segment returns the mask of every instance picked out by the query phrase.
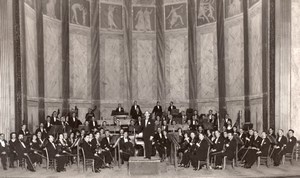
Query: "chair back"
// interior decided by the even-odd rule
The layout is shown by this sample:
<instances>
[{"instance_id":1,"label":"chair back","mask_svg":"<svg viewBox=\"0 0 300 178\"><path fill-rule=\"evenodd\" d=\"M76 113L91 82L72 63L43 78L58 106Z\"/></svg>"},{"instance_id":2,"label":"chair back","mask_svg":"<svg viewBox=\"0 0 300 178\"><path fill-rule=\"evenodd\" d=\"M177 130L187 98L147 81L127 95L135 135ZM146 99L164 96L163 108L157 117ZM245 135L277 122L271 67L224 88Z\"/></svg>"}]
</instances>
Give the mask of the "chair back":
<instances>
[{"instance_id":1,"label":"chair back","mask_svg":"<svg viewBox=\"0 0 300 178\"><path fill-rule=\"evenodd\" d=\"M84 163L86 159L84 149L80 147L79 150L80 151L82 152L83 160Z\"/></svg>"}]
</instances>

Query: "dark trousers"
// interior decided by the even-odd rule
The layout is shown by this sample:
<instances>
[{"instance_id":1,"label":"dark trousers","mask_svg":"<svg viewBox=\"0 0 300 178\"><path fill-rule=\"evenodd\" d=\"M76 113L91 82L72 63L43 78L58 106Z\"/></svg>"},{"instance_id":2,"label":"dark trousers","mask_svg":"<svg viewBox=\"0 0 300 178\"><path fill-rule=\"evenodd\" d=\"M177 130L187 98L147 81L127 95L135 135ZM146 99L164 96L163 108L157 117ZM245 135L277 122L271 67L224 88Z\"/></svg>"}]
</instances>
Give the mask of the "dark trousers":
<instances>
[{"instance_id":1,"label":"dark trousers","mask_svg":"<svg viewBox=\"0 0 300 178\"><path fill-rule=\"evenodd\" d=\"M249 149L249 150L246 155L245 158L245 167L251 167L255 162L257 160L258 154L256 154L257 152L257 150Z\"/></svg>"},{"instance_id":2,"label":"dark trousers","mask_svg":"<svg viewBox=\"0 0 300 178\"><path fill-rule=\"evenodd\" d=\"M54 158L57 160L57 171L63 171L64 169L65 164L69 161L68 160L67 156L59 156Z\"/></svg>"},{"instance_id":3,"label":"dark trousers","mask_svg":"<svg viewBox=\"0 0 300 178\"><path fill-rule=\"evenodd\" d=\"M98 156L93 156L94 162L94 168L97 169L95 170L100 169L104 162L102 155Z\"/></svg>"},{"instance_id":4,"label":"dark trousers","mask_svg":"<svg viewBox=\"0 0 300 178\"><path fill-rule=\"evenodd\" d=\"M105 163L110 164L111 164L111 163L113 160L113 150L108 150L103 152L102 152L105 159Z\"/></svg>"},{"instance_id":5,"label":"dark trousers","mask_svg":"<svg viewBox=\"0 0 300 178\"><path fill-rule=\"evenodd\" d=\"M191 160L190 161L191 155L192 155L190 151L186 151L188 152L184 152L183 155L181 162L181 164L185 165L189 165L188 164Z\"/></svg>"},{"instance_id":6,"label":"dark trousers","mask_svg":"<svg viewBox=\"0 0 300 178\"><path fill-rule=\"evenodd\" d=\"M152 152L152 142L151 142L149 137L145 137L144 139L145 153L145 157L147 158L151 158Z\"/></svg>"},{"instance_id":7,"label":"dark trousers","mask_svg":"<svg viewBox=\"0 0 300 178\"><path fill-rule=\"evenodd\" d=\"M17 156L15 152L10 152L9 155L9 163L10 167L13 167L14 165L14 161L18 160L17 159Z\"/></svg>"},{"instance_id":8,"label":"dark trousers","mask_svg":"<svg viewBox=\"0 0 300 178\"><path fill-rule=\"evenodd\" d=\"M274 165L277 166L279 165L281 161L283 156L285 153L284 151L281 151L281 149L275 149L273 153L272 157L274 161Z\"/></svg>"},{"instance_id":9,"label":"dark trousers","mask_svg":"<svg viewBox=\"0 0 300 178\"><path fill-rule=\"evenodd\" d=\"M7 154L1 154L0 156L1 158L1 162L4 170L5 169L7 168Z\"/></svg>"}]
</instances>

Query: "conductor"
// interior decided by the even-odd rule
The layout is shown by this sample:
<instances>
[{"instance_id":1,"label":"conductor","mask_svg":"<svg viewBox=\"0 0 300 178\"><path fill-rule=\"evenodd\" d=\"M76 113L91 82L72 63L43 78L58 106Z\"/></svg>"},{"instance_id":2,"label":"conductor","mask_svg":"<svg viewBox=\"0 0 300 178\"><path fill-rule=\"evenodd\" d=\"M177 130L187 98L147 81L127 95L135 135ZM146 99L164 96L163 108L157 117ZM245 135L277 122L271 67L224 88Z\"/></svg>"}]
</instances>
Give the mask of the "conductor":
<instances>
[{"instance_id":1,"label":"conductor","mask_svg":"<svg viewBox=\"0 0 300 178\"><path fill-rule=\"evenodd\" d=\"M150 114L147 110L145 113L145 118L142 123L142 127L143 135L145 150L145 158L150 159L151 159L152 149L152 140L154 136L155 132L155 127L154 120L150 118Z\"/></svg>"}]
</instances>

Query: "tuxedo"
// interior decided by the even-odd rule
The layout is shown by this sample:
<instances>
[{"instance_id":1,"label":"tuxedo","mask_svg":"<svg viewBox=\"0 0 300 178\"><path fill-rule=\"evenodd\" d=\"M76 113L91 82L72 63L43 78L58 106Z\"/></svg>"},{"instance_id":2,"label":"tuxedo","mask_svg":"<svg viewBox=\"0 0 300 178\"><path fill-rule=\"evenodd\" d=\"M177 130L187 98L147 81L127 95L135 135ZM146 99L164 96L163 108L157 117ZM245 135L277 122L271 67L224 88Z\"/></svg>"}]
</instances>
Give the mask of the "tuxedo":
<instances>
[{"instance_id":1,"label":"tuxedo","mask_svg":"<svg viewBox=\"0 0 300 178\"><path fill-rule=\"evenodd\" d=\"M98 128L98 124L97 121L90 121L89 124L89 129L92 131L94 128Z\"/></svg>"},{"instance_id":2,"label":"tuxedo","mask_svg":"<svg viewBox=\"0 0 300 178\"><path fill-rule=\"evenodd\" d=\"M121 138L119 143L120 145L120 150L122 150L121 154L120 155L122 159L122 161L129 161L130 156L133 156L134 154L134 149L133 145L130 141L130 139L128 136L127 138L123 137L124 138Z\"/></svg>"},{"instance_id":3,"label":"tuxedo","mask_svg":"<svg viewBox=\"0 0 300 178\"><path fill-rule=\"evenodd\" d=\"M237 145L236 141L233 137L225 146L225 152L217 153L216 156L216 165L219 166L220 166L222 162L222 158L225 156L227 156L227 159L232 160L235 158L236 147Z\"/></svg>"},{"instance_id":4,"label":"tuxedo","mask_svg":"<svg viewBox=\"0 0 300 178\"><path fill-rule=\"evenodd\" d=\"M41 132L42 136L42 140L43 139L47 137L47 132L46 128L42 128L38 127L40 128L36 129L35 134L38 134L36 133Z\"/></svg>"},{"instance_id":5,"label":"tuxedo","mask_svg":"<svg viewBox=\"0 0 300 178\"><path fill-rule=\"evenodd\" d=\"M175 107L177 106L172 105L174 106L169 106L168 109L169 112L171 113L172 110L177 108Z\"/></svg>"},{"instance_id":6,"label":"tuxedo","mask_svg":"<svg viewBox=\"0 0 300 178\"><path fill-rule=\"evenodd\" d=\"M292 153L293 149L296 144L297 140L293 135L292 137L288 138L286 150L286 153Z\"/></svg>"},{"instance_id":7,"label":"tuxedo","mask_svg":"<svg viewBox=\"0 0 300 178\"><path fill-rule=\"evenodd\" d=\"M8 146L6 140L0 140L0 156L3 169L6 170L7 168L7 156L9 151Z\"/></svg>"},{"instance_id":8,"label":"tuxedo","mask_svg":"<svg viewBox=\"0 0 300 178\"><path fill-rule=\"evenodd\" d=\"M103 153L105 159L105 163L111 164L110 163L112 162L113 158L113 147L111 146L112 144L112 137L104 137L101 141L101 148L106 150Z\"/></svg>"},{"instance_id":9,"label":"tuxedo","mask_svg":"<svg viewBox=\"0 0 300 178\"><path fill-rule=\"evenodd\" d=\"M142 115L142 112L139 105L133 105L131 108L130 113L131 117L135 120L136 120L139 118L137 117Z\"/></svg>"},{"instance_id":10,"label":"tuxedo","mask_svg":"<svg viewBox=\"0 0 300 178\"><path fill-rule=\"evenodd\" d=\"M160 105L156 105L153 109L152 113L155 113L156 117L158 114L158 116L162 116L162 107Z\"/></svg>"},{"instance_id":11,"label":"tuxedo","mask_svg":"<svg viewBox=\"0 0 300 178\"><path fill-rule=\"evenodd\" d=\"M124 112L124 108L123 107L120 107L116 108L115 112L118 113L123 113Z\"/></svg>"},{"instance_id":12,"label":"tuxedo","mask_svg":"<svg viewBox=\"0 0 300 178\"><path fill-rule=\"evenodd\" d=\"M47 132L49 133L50 130L52 126L51 122L45 122L44 126Z\"/></svg>"},{"instance_id":13,"label":"tuxedo","mask_svg":"<svg viewBox=\"0 0 300 178\"><path fill-rule=\"evenodd\" d=\"M49 142L46 144L47 152L48 150L48 155L50 160L56 159L57 161L57 171L59 172L64 170L64 166L67 162L68 161L67 156L66 158L63 154L62 156L59 151L57 146L53 143L55 142Z\"/></svg>"},{"instance_id":14,"label":"tuxedo","mask_svg":"<svg viewBox=\"0 0 300 178\"><path fill-rule=\"evenodd\" d=\"M17 133L20 134L24 134L22 135L26 136L30 135L30 133L28 129L26 128L25 130L21 130Z\"/></svg>"},{"instance_id":15,"label":"tuxedo","mask_svg":"<svg viewBox=\"0 0 300 178\"><path fill-rule=\"evenodd\" d=\"M224 125L227 129L228 125L227 122L230 121L231 121L232 124L232 120L229 118L225 119L224 120Z\"/></svg>"},{"instance_id":16,"label":"tuxedo","mask_svg":"<svg viewBox=\"0 0 300 178\"><path fill-rule=\"evenodd\" d=\"M262 138L258 136L259 137L255 138L253 136L253 141L251 146L252 148L251 150L250 148L245 156L245 167L247 168L251 168L251 167L257 159L258 155L267 156L270 143L269 139L268 138L262 139Z\"/></svg>"},{"instance_id":17,"label":"tuxedo","mask_svg":"<svg viewBox=\"0 0 300 178\"><path fill-rule=\"evenodd\" d=\"M29 147L27 147L23 141L19 140L17 140L15 145L15 149L17 156L17 158L20 162L23 158L26 159L27 164L30 171L34 171L34 169L32 163L35 163L37 160L32 159L32 157L29 153Z\"/></svg>"},{"instance_id":18,"label":"tuxedo","mask_svg":"<svg viewBox=\"0 0 300 178\"><path fill-rule=\"evenodd\" d=\"M203 139L202 141L200 140L199 139L200 145L201 146L197 147L196 156L197 161L206 161L207 157L207 154L209 145L207 141L208 140Z\"/></svg>"},{"instance_id":19,"label":"tuxedo","mask_svg":"<svg viewBox=\"0 0 300 178\"><path fill-rule=\"evenodd\" d=\"M103 159L100 157L95 155L91 145L84 140L83 139L82 145L81 145L86 157L86 159L93 159L94 161L94 166L95 170L100 169L102 162L103 164Z\"/></svg>"},{"instance_id":20,"label":"tuxedo","mask_svg":"<svg viewBox=\"0 0 300 178\"><path fill-rule=\"evenodd\" d=\"M51 117L50 119L50 123L53 125L59 125L59 121L57 117Z\"/></svg>"},{"instance_id":21,"label":"tuxedo","mask_svg":"<svg viewBox=\"0 0 300 178\"><path fill-rule=\"evenodd\" d=\"M78 129L79 125L81 125L82 124L80 120L79 120L75 117L73 118L72 116L70 119L69 117L68 123L70 127L74 129L74 128L77 129Z\"/></svg>"},{"instance_id":22,"label":"tuxedo","mask_svg":"<svg viewBox=\"0 0 300 178\"><path fill-rule=\"evenodd\" d=\"M272 156L274 161L274 165L277 166L280 164L282 157L285 153L286 151L287 139L285 136L280 136L282 137L278 137L276 140L277 142L276 146L280 147L276 149L274 149L273 154Z\"/></svg>"},{"instance_id":23,"label":"tuxedo","mask_svg":"<svg viewBox=\"0 0 300 178\"><path fill-rule=\"evenodd\" d=\"M150 137L154 137L155 131L155 124L153 119L149 118L148 120L142 120L142 126L143 136L145 147L146 158L151 158L152 150L152 140L151 142Z\"/></svg>"}]
</instances>

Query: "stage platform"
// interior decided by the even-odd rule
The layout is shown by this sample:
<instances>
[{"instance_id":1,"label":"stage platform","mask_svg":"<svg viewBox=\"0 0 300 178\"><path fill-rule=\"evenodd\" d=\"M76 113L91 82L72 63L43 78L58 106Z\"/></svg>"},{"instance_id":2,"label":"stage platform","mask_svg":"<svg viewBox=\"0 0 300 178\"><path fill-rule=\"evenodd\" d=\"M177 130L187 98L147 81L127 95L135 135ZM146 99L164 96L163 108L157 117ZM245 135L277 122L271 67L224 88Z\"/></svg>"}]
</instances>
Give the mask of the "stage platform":
<instances>
[{"instance_id":1,"label":"stage platform","mask_svg":"<svg viewBox=\"0 0 300 178\"><path fill-rule=\"evenodd\" d=\"M112 178L116 177L121 178L133 177L138 178L148 178L152 177L159 178L183 178L198 177L221 178L247 178L262 177L273 178L300 177L300 161L296 162L295 161L293 166L288 162L284 165L277 167L271 166L268 168L262 165L258 169L255 165L250 169L246 169L241 167L237 167L232 170L231 166L227 166L226 170L210 170L204 169L199 171L195 171L191 168L178 168L175 170L173 165L169 165L166 161L166 170L158 175L144 175L146 176L138 175L128 175L127 165L122 165L121 168L115 167L111 169L104 169L99 173L93 173L90 169L83 173L82 166L80 166L80 170L74 165L70 167L66 167L67 171L66 172L58 173L52 170L47 170L41 167L37 167L37 171L33 173L20 168L15 168L4 171L1 166L0 171L0 177L12 177L17 178L27 177L34 178L32 177L39 178L43 177L50 178L82 178L86 177L93 178L95 177Z\"/></svg>"}]
</instances>

